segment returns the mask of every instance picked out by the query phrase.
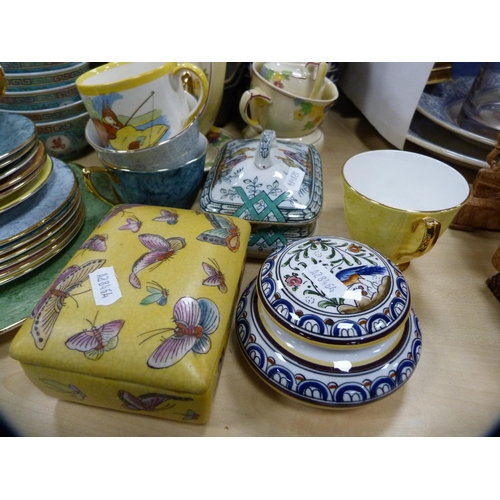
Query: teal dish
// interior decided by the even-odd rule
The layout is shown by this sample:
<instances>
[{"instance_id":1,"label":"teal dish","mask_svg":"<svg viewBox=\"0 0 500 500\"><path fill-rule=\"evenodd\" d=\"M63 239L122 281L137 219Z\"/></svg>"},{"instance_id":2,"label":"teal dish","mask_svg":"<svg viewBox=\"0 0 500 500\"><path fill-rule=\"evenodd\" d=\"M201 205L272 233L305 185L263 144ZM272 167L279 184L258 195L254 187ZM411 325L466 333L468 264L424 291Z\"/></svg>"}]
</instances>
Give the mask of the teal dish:
<instances>
[{"instance_id":1,"label":"teal dish","mask_svg":"<svg viewBox=\"0 0 500 500\"><path fill-rule=\"evenodd\" d=\"M0 99L0 110L13 110L22 111L43 110L49 108L55 108L81 100L80 95L74 83L53 88L24 92L13 92L7 91Z\"/></svg>"},{"instance_id":2,"label":"teal dish","mask_svg":"<svg viewBox=\"0 0 500 500\"><path fill-rule=\"evenodd\" d=\"M73 62L0 62L0 66L2 66L5 72L12 73L25 73L34 72L49 71L59 69L66 68L74 64Z\"/></svg>"},{"instance_id":3,"label":"teal dish","mask_svg":"<svg viewBox=\"0 0 500 500\"><path fill-rule=\"evenodd\" d=\"M86 124L88 120L88 113L85 112L80 115L63 120L36 124L36 130L39 138L43 143L48 154L54 157L65 160L76 156L88 146L84 133Z\"/></svg>"},{"instance_id":4,"label":"teal dish","mask_svg":"<svg viewBox=\"0 0 500 500\"><path fill-rule=\"evenodd\" d=\"M68 103L58 107L38 110L26 110L18 111L11 110L10 113L12 113L24 116L36 123L44 123L67 119L81 114L87 111L86 110L85 106L81 100L72 103Z\"/></svg>"},{"instance_id":5,"label":"teal dish","mask_svg":"<svg viewBox=\"0 0 500 500\"><path fill-rule=\"evenodd\" d=\"M104 201L114 205L122 203L153 205L176 208L190 209L195 201L203 180L205 160L208 148L208 141L200 132L199 137L198 154L195 158L176 168L153 171L137 171L115 167L105 164L105 167L85 167L82 172L88 189L96 196ZM110 200L103 192L98 189L92 178L95 175L108 177L115 200Z\"/></svg>"},{"instance_id":6,"label":"teal dish","mask_svg":"<svg viewBox=\"0 0 500 500\"><path fill-rule=\"evenodd\" d=\"M52 88L62 86L70 83L74 83L78 77L89 70L89 62L80 62L78 63L73 63L70 67L48 71L42 71L30 73L13 73L5 72L5 76L7 83L7 90L10 92L21 92Z\"/></svg>"}]
</instances>

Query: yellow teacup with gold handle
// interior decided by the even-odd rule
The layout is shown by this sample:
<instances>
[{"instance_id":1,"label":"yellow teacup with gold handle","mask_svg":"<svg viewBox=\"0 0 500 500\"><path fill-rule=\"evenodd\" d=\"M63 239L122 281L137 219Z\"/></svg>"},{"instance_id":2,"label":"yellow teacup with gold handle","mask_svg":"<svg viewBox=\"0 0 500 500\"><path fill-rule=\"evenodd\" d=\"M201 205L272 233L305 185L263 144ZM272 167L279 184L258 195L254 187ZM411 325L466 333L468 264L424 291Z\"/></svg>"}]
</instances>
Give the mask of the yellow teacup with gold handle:
<instances>
[{"instance_id":1,"label":"yellow teacup with gold handle","mask_svg":"<svg viewBox=\"0 0 500 500\"><path fill-rule=\"evenodd\" d=\"M398 150L379 150L362 153L351 158L346 162L342 171L345 218L352 238L367 244L380 251L402 269L406 268L411 260L428 252L434 245L439 237L449 226L452 220L468 198L470 190L468 183L462 175L447 164L427 156Z\"/></svg>"}]
</instances>

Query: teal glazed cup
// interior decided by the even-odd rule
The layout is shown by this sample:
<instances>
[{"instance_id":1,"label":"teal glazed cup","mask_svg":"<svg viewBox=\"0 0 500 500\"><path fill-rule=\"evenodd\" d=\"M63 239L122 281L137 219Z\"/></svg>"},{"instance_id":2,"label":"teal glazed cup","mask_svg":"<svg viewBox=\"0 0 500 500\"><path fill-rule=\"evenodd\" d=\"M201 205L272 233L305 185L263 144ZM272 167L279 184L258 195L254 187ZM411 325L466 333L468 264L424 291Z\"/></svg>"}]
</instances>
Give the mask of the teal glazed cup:
<instances>
[{"instance_id":1,"label":"teal glazed cup","mask_svg":"<svg viewBox=\"0 0 500 500\"><path fill-rule=\"evenodd\" d=\"M153 171L138 171L125 168L118 168L105 163L103 167L83 167L82 172L86 186L90 192L103 201L112 205L124 203L131 204L141 204L190 209L195 200L203 180L205 160L208 148L208 141L200 132L197 149L198 153L195 158L178 167ZM103 185L94 183L93 176L106 176L110 184L110 188L114 199L110 199L103 191Z\"/></svg>"}]
</instances>

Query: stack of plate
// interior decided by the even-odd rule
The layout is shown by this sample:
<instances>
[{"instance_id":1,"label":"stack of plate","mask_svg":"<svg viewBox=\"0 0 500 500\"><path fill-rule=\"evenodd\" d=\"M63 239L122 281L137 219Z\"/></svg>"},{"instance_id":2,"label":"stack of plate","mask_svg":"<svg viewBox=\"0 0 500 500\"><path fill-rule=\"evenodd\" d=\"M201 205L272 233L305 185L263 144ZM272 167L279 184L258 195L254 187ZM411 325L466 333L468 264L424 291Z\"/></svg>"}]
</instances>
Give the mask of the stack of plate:
<instances>
[{"instance_id":1,"label":"stack of plate","mask_svg":"<svg viewBox=\"0 0 500 500\"><path fill-rule=\"evenodd\" d=\"M84 221L84 206L75 176L70 168L60 160L51 157L46 153L44 145L37 136L34 123L25 117L10 113L0 112L0 129L3 133L0 137L0 285L16 279L41 265L61 250L76 236Z\"/></svg>"},{"instance_id":2,"label":"stack of plate","mask_svg":"<svg viewBox=\"0 0 500 500\"><path fill-rule=\"evenodd\" d=\"M77 156L88 146L84 134L85 125L88 119L88 114L77 90L75 83L77 77L89 70L89 63L85 62L53 63L1 62L0 65L5 73L6 92L0 99L0 109L28 117L35 123L38 136L48 153L52 156L62 159L67 159Z\"/></svg>"},{"instance_id":3,"label":"stack of plate","mask_svg":"<svg viewBox=\"0 0 500 500\"><path fill-rule=\"evenodd\" d=\"M430 152L436 156L464 167L476 169L489 167L485 158L495 145L495 141L470 132L461 128L457 122L457 116L472 85L475 77L461 76L445 82L427 86L420 99L406 138L412 143L417 145Z\"/></svg>"}]
</instances>

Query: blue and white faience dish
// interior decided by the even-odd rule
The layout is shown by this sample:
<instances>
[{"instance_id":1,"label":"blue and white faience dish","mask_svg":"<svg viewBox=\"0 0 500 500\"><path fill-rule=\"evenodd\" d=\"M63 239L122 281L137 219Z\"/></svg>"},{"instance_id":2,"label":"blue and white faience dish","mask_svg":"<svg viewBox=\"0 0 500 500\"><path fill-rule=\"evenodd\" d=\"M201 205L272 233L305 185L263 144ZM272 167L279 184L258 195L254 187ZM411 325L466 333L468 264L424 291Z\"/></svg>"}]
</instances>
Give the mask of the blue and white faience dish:
<instances>
[{"instance_id":1,"label":"blue and white faience dish","mask_svg":"<svg viewBox=\"0 0 500 500\"><path fill-rule=\"evenodd\" d=\"M413 117L406 137L407 141L417 145L422 148L447 162L451 162L463 167L477 169L490 167L486 161L487 151L480 146L467 141L424 116L417 111Z\"/></svg>"},{"instance_id":2,"label":"blue and white faience dish","mask_svg":"<svg viewBox=\"0 0 500 500\"><path fill-rule=\"evenodd\" d=\"M317 348L313 354L285 349L265 327L258 312L258 299L256 291L256 280L253 280L243 293L237 306L236 319L237 337L246 359L261 378L280 393L300 402L323 408L336 409L346 409L356 407L377 401L391 394L402 386L412 375L420 358L422 339L418 318L410 311L401 336L392 345L388 352L371 363L355 366L352 359L352 351L326 348Z\"/></svg>"},{"instance_id":3,"label":"blue and white faience dish","mask_svg":"<svg viewBox=\"0 0 500 500\"><path fill-rule=\"evenodd\" d=\"M234 216L250 221L253 227L263 224L295 225L310 224L318 218L322 205L323 194L321 157L315 148L301 143L276 141L274 131L264 131L259 139L237 139L226 144L219 154L208 176L200 197L200 207L204 212ZM267 151L267 134L272 134L271 145ZM259 157L263 159L260 165Z\"/></svg>"},{"instance_id":4,"label":"blue and white faience dish","mask_svg":"<svg viewBox=\"0 0 500 500\"><path fill-rule=\"evenodd\" d=\"M417 110L432 121L462 138L470 141L476 145L490 150L495 146L496 142L490 139L466 130L460 127L457 122L457 117L475 78L465 76L456 78L451 81L432 85L427 88L422 94L417 106Z\"/></svg>"},{"instance_id":5,"label":"blue and white faience dish","mask_svg":"<svg viewBox=\"0 0 500 500\"><path fill-rule=\"evenodd\" d=\"M7 83L7 91L12 92L24 92L57 87L75 82L77 78L89 69L89 62L71 63L67 68L61 68L45 71L15 73L5 72L5 76Z\"/></svg>"},{"instance_id":6,"label":"blue and white faience dish","mask_svg":"<svg viewBox=\"0 0 500 500\"><path fill-rule=\"evenodd\" d=\"M276 327L312 344L344 347L378 342L389 334L398 334L406 320L410 309L410 296L406 282L400 270L379 252L364 244L344 238L318 236L297 241L271 255L261 267L257 281L257 290L262 311L271 317Z\"/></svg>"},{"instance_id":7,"label":"blue and white faience dish","mask_svg":"<svg viewBox=\"0 0 500 500\"><path fill-rule=\"evenodd\" d=\"M33 141L36 136L35 126L28 118L14 114L5 112L0 112L0 163L4 162L21 150L29 145Z\"/></svg>"}]
</instances>

